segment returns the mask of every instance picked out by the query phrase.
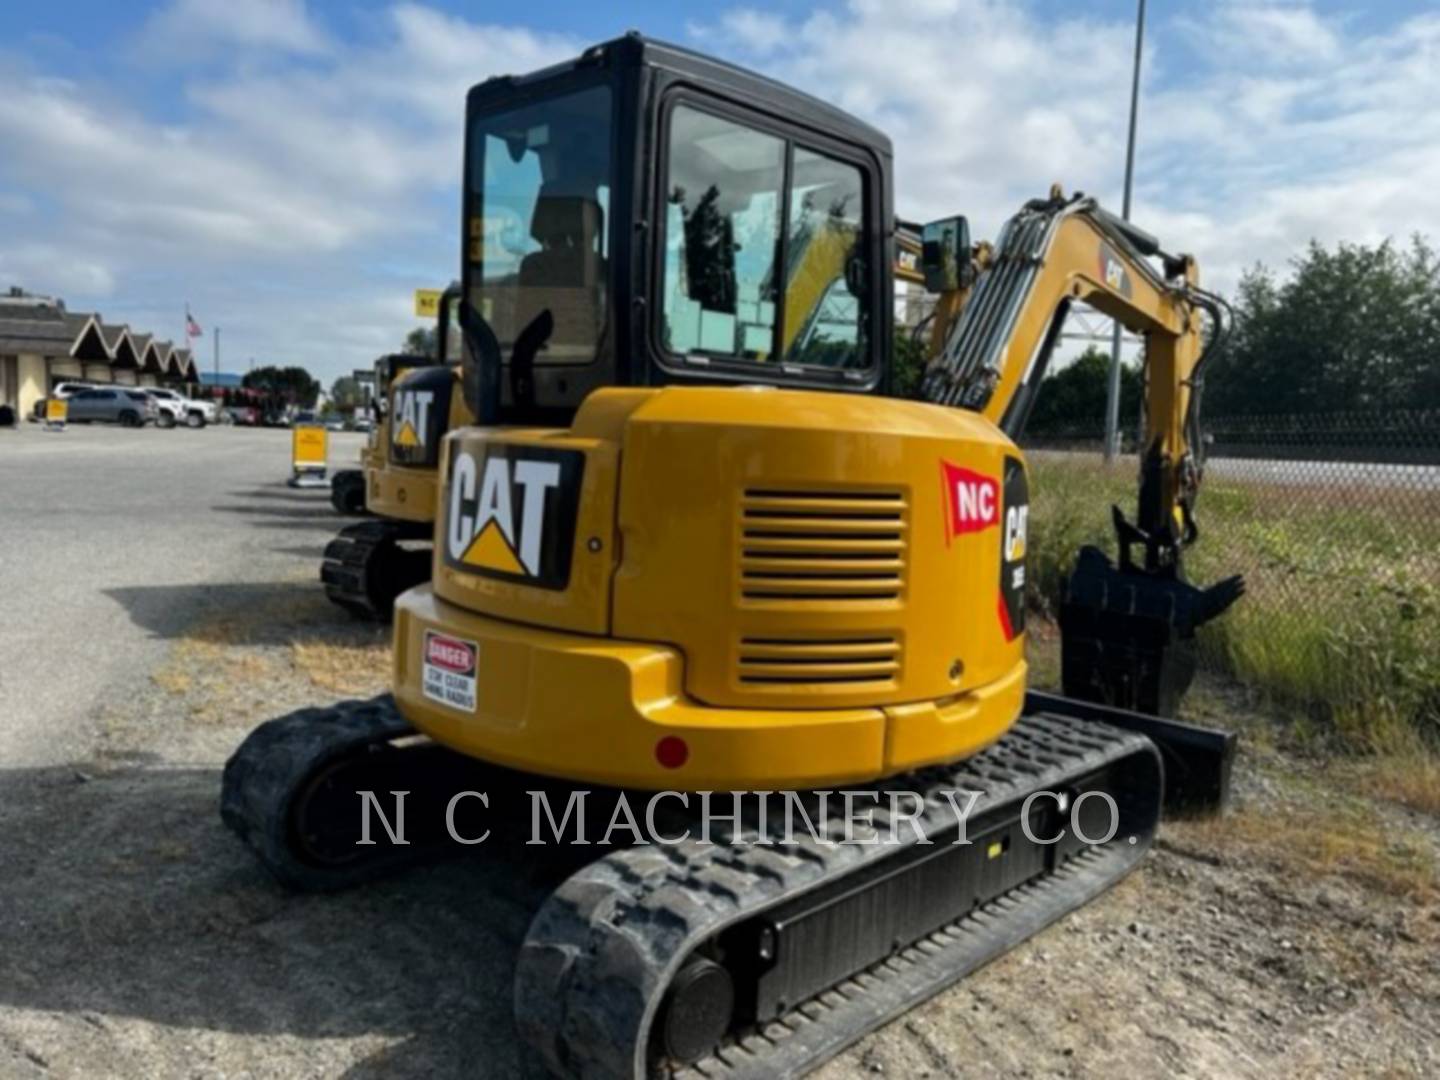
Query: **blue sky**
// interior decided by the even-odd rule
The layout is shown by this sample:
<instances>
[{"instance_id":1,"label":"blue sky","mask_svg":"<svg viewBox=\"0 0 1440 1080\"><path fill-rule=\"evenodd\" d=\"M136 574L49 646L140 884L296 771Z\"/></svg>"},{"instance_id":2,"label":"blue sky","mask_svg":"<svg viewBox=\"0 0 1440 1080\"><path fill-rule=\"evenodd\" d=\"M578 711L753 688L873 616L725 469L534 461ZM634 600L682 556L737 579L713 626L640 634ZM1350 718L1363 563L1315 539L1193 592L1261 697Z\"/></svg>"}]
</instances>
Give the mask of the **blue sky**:
<instances>
[{"instance_id":1,"label":"blue sky","mask_svg":"<svg viewBox=\"0 0 1440 1080\"><path fill-rule=\"evenodd\" d=\"M187 299L203 324L223 327L224 368L242 370L248 362L301 362L327 380L397 346L411 327L410 290L450 279L457 263L456 211L463 90L490 74L538 67L633 26L756 67L834 101L889 130L896 143L899 212L917 218L967 211L982 235L992 235L1009 211L1056 180L1119 204L1134 3L976 0L620 4L190 0L137 3L6 0L0 17L0 285L18 284L164 336L177 335ZM1417 231L1440 237L1440 14L1427 3L1151 0L1134 216L1173 247L1197 252L1207 281L1227 288L1256 260L1280 266L1310 239L1372 241Z\"/></svg>"}]
</instances>

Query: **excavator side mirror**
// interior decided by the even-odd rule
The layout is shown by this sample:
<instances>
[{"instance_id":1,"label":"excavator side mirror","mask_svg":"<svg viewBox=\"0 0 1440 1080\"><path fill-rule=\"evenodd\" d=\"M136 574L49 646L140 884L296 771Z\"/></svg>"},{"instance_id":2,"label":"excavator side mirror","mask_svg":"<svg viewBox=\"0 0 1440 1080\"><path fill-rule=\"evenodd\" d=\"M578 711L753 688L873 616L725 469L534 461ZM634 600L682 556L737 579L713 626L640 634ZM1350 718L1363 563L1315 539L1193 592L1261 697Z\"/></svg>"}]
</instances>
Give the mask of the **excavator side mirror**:
<instances>
[{"instance_id":1,"label":"excavator side mirror","mask_svg":"<svg viewBox=\"0 0 1440 1080\"><path fill-rule=\"evenodd\" d=\"M922 236L921 266L927 292L938 293L957 291L969 284L971 243L968 221L964 216L955 216L928 223L924 228Z\"/></svg>"}]
</instances>

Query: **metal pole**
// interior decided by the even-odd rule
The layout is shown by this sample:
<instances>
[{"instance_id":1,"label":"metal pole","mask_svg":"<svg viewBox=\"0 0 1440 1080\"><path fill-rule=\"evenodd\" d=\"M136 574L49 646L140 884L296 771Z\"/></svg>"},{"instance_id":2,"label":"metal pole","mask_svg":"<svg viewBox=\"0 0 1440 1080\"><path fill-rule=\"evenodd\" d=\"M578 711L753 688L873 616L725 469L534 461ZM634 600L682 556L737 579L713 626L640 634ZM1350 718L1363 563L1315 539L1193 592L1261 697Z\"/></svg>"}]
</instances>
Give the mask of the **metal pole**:
<instances>
[{"instance_id":1,"label":"metal pole","mask_svg":"<svg viewBox=\"0 0 1440 1080\"><path fill-rule=\"evenodd\" d=\"M213 331L213 359L215 380L217 387L220 383L220 329L217 324Z\"/></svg>"},{"instance_id":2,"label":"metal pole","mask_svg":"<svg viewBox=\"0 0 1440 1080\"><path fill-rule=\"evenodd\" d=\"M1138 0L1138 7L1136 31L1122 211L1123 218L1128 221L1130 217L1143 43L1146 0ZM1117 320L1114 324L1111 361L1108 376L1104 456L1107 463L1113 462L1120 449L1119 416L1120 407L1122 326Z\"/></svg>"}]
</instances>

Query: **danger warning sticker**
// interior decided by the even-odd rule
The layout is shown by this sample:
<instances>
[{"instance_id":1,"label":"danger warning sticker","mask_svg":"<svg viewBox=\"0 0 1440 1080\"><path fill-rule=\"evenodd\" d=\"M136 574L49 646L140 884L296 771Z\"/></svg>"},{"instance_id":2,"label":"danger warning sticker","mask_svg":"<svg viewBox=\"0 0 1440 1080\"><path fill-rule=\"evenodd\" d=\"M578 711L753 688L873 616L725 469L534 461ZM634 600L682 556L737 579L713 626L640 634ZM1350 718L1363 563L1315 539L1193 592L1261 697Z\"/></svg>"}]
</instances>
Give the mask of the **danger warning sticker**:
<instances>
[{"instance_id":1,"label":"danger warning sticker","mask_svg":"<svg viewBox=\"0 0 1440 1080\"><path fill-rule=\"evenodd\" d=\"M427 629L424 639L424 652L422 670L422 691L426 697L448 707L470 712L475 710L477 703L478 644Z\"/></svg>"}]
</instances>

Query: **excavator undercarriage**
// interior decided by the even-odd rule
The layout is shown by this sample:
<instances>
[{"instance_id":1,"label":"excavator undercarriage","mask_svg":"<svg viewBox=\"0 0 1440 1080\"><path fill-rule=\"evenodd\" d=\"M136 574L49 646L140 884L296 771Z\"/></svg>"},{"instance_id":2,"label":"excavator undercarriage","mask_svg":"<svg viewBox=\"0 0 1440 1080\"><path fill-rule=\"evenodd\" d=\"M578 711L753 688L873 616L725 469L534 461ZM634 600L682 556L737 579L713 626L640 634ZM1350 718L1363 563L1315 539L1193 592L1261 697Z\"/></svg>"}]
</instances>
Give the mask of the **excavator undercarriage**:
<instances>
[{"instance_id":1,"label":"excavator undercarriage","mask_svg":"<svg viewBox=\"0 0 1440 1080\"><path fill-rule=\"evenodd\" d=\"M775 1078L796 1076L1103 892L1137 865L1153 839L1162 809L1213 812L1224 798L1236 740L1231 734L1035 693L1012 730L995 746L967 761L906 774L875 786L860 818L841 792L805 792L783 813L771 792L764 819L742 794L740 819L715 826L672 799L655 818L655 833L675 843L523 848L538 863L573 867L544 902L520 948L516 980L516 1019L536 1059L557 1075L641 1079L654 1076ZM497 844L571 838L530 831L542 820L531 803L540 789L551 806L568 806L570 787L483 763L422 739L387 697L295 712L257 728L226 766L221 814L281 882L304 892L353 887L432 859L486 851L455 842L494 831ZM363 846L355 793L406 791L403 847L387 842L378 816L370 823L379 842ZM612 821L621 790L600 789L588 807L591 821ZM485 792L485 806L456 794Z\"/></svg>"},{"instance_id":2,"label":"excavator undercarriage","mask_svg":"<svg viewBox=\"0 0 1440 1080\"><path fill-rule=\"evenodd\" d=\"M349 515L365 513L365 474L363 469L346 469L337 471L331 477L331 504L338 513Z\"/></svg>"},{"instance_id":3,"label":"excavator undercarriage","mask_svg":"<svg viewBox=\"0 0 1440 1080\"><path fill-rule=\"evenodd\" d=\"M429 523L379 518L348 525L326 545L321 570L321 580L330 599L356 617L387 622L391 616L395 598L404 591L429 580L432 557L431 536L433 529Z\"/></svg>"}]
</instances>

